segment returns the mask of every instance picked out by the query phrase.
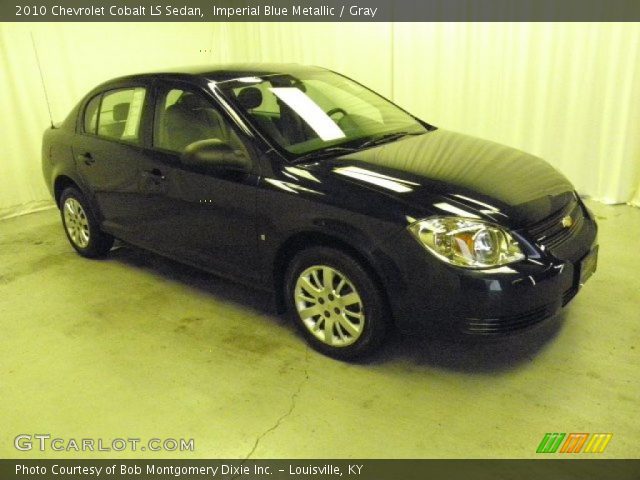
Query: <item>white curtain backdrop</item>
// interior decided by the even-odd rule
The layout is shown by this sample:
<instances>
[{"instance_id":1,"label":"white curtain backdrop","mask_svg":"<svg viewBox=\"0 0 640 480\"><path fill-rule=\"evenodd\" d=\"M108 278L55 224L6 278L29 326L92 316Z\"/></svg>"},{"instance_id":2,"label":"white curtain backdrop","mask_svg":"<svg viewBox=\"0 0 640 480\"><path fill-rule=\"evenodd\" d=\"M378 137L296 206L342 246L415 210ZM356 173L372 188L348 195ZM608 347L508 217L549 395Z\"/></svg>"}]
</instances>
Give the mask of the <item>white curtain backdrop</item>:
<instances>
[{"instance_id":1,"label":"white curtain backdrop","mask_svg":"<svg viewBox=\"0 0 640 480\"><path fill-rule=\"evenodd\" d=\"M49 119L33 43L39 56L54 121L61 121L86 91L101 81L123 74L193 64L254 61L311 63L343 72L380 92L431 123L521 148L542 157L564 172L581 192L606 203L640 201L640 23L448 23L344 24L284 23L94 24L0 24L0 133L1 157L0 218L45 206L49 200L40 172L40 139Z\"/></svg>"},{"instance_id":2,"label":"white curtain backdrop","mask_svg":"<svg viewBox=\"0 0 640 480\"><path fill-rule=\"evenodd\" d=\"M554 24L532 23L525 24L443 24L424 27L409 25L396 31L394 71L402 70L402 78L395 82L394 94L401 104L411 106L427 118L433 117L437 124L517 147L542 157L566 174L581 192L607 203L628 202L635 191L640 172L640 24ZM423 61L414 61L408 46L413 44L424 45ZM424 78L424 87L417 90L412 80Z\"/></svg>"}]
</instances>

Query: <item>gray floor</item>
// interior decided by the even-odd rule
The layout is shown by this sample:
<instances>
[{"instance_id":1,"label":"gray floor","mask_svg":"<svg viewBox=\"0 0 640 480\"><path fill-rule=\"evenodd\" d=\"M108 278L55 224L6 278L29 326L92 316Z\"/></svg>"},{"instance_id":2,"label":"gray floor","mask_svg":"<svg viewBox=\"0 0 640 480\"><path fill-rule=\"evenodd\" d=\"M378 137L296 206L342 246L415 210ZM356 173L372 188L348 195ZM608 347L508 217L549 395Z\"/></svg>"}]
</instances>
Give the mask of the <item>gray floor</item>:
<instances>
[{"instance_id":1,"label":"gray floor","mask_svg":"<svg viewBox=\"0 0 640 480\"><path fill-rule=\"evenodd\" d=\"M614 436L603 458L640 457L640 278L640 208L592 204L601 224L599 270L563 314L541 330L496 343L458 344L450 341L394 335L377 359L367 364L351 365L334 361L308 350L291 327L268 311L269 300L249 290L128 247L119 248L105 261L88 261L77 256L66 242L54 209L0 222L0 401L2 405L0 458L44 456L36 451L16 453L12 439L20 433L47 433L64 438L194 438L196 452L159 454L153 456L230 458L393 457L536 457L535 450L545 432L612 432ZM49 453L45 456L78 457L96 454ZM140 454L128 452L101 456L133 457Z\"/></svg>"}]
</instances>

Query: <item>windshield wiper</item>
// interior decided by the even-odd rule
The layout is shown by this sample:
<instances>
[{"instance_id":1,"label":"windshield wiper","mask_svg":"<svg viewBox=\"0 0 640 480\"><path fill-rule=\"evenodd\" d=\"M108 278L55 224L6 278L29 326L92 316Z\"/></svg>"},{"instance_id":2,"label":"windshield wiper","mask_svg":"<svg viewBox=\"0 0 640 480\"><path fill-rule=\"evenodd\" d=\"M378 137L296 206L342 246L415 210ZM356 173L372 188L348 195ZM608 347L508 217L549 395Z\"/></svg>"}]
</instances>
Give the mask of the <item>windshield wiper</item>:
<instances>
[{"instance_id":1,"label":"windshield wiper","mask_svg":"<svg viewBox=\"0 0 640 480\"><path fill-rule=\"evenodd\" d=\"M344 146L335 146L313 151L298 157L293 161L296 163L300 163L309 160L313 160L337 154L351 153L359 150L384 143L387 143L406 136L420 135L426 132L395 132L393 133L388 133L368 140L356 145L350 147Z\"/></svg>"},{"instance_id":2,"label":"windshield wiper","mask_svg":"<svg viewBox=\"0 0 640 480\"><path fill-rule=\"evenodd\" d=\"M391 142L406 136L419 135L423 134L425 132L396 132L392 133L388 133L368 140L358 145L358 149L368 148L369 147Z\"/></svg>"},{"instance_id":3,"label":"windshield wiper","mask_svg":"<svg viewBox=\"0 0 640 480\"><path fill-rule=\"evenodd\" d=\"M313 160L322 158L328 156L339 154L351 153L357 150L356 148L345 147L341 146L334 146L311 152L298 157L293 161L296 163L300 163L309 160Z\"/></svg>"}]
</instances>

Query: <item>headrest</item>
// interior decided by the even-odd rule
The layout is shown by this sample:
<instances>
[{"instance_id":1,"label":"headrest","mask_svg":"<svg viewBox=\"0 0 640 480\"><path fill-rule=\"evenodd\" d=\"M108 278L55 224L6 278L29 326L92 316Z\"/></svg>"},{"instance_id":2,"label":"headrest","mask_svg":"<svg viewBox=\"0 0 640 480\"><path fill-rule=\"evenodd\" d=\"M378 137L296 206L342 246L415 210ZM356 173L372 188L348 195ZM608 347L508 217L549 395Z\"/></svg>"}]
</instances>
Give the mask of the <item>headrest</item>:
<instances>
[{"instance_id":1,"label":"headrest","mask_svg":"<svg viewBox=\"0 0 640 480\"><path fill-rule=\"evenodd\" d=\"M128 103L120 103L115 105L114 105L112 114L113 120L118 122L127 120L129 112L130 104Z\"/></svg>"},{"instance_id":2,"label":"headrest","mask_svg":"<svg viewBox=\"0 0 640 480\"><path fill-rule=\"evenodd\" d=\"M299 79L290 75L281 76L270 78L270 82L272 86L282 88L297 88L303 92L307 91L306 85Z\"/></svg>"},{"instance_id":3,"label":"headrest","mask_svg":"<svg viewBox=\"0 0 640 480\"><path fill-rule=\"evenodd\" d=\"M306 87L304 83L298 79L294 79L291 86L297 88L303 92L305 92L307 91Z\"/></svg>"},{"instance_id":4,"label":"headrest","mask_svg":"<svg viewBox=\"0 0 640 480\"><path fill-rule=\"evenodd\" d=\"M176 103L182 108L193 110L198 109L206 108L210 108L210 107L203 98L199 95L187 92L184 92L180 97Z\"/></svg>"},{"instance_id":5,"label":"headrest","mask_svg":"<svg viewBox=\"0 0 640 480\"><path fill-rule=\"evenodd\" d=\"M242 89L237 96L237 99L239 103L244 109L249 110L256 108L262 104L263 98L262 92L256 87L247 87Z\"/></svg>"}]
</instances>

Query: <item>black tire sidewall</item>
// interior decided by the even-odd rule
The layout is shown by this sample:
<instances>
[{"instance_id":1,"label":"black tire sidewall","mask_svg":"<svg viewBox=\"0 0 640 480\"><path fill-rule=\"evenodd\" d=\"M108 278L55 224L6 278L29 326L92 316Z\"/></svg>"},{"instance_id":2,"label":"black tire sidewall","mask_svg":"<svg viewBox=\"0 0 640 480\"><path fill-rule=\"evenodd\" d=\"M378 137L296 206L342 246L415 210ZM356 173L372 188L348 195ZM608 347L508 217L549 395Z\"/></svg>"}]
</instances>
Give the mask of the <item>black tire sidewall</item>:
<instances>
[{"instance_id":1,"label":"black tire sidewall","mask_svg":"<svg viewBox=\"0 0 640 480\"><path fill-rule=\"evenodd\" d=\"M103 233L100 229L95 216L89 204L81 192L77 188L69 187L62 192L59 206L63 227L68 240L74 249L81 255L90 258L95 258L104 256L110 249L113 243L113 238ZM89 242L87 247L79 247L70 237L68 232L64 215L64 204L69 197L75 199L82 207L88 220L89 228Z\"/></svg>"},{"instance_id":2,"label":"black tire sidewall","mask_svg":"<svg viewBox=\"0 0 640 480\"><path fill-rule=\"evenodd\" d=\"M384 339L387 329L388 319L386 303L379 287L366 268L349 255L337 249L326 247L313 247L300 252L291 263L287 271L284 291L288 315L305 338L315 349L328 356L343 360L354 359L367 356L374 352L381 344ZM334 347L327 345L318 339L308 330L299 317L294 298L295 287L298 277L304 270L313 265L326 265L345 274L354 285L362 301L365 315L365 324L363 333L357 341L351 345L342 347Z\"/></svg>"}]
</instances>

